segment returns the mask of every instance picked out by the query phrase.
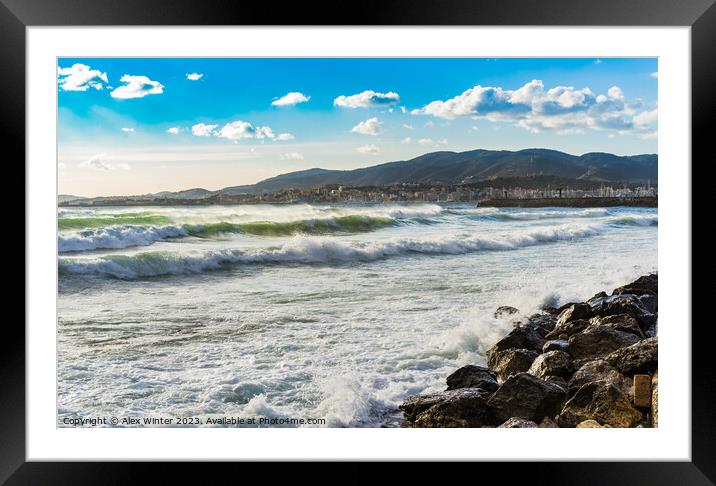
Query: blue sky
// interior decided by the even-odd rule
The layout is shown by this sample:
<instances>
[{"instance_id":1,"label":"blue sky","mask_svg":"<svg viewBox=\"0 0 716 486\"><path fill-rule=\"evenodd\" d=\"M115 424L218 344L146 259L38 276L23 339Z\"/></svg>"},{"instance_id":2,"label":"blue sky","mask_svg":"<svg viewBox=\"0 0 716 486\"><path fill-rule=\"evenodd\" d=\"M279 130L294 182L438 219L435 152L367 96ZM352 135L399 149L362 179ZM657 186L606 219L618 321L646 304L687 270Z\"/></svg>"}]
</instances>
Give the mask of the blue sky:
<instances>
[{"instance_id":1,"label":"blue sky","mask_svg":"<svg viewBox=\"0 0 716 486\"><path fill-rule=\"evenodd\" d=\"M624 154L657 153L657 59L420 59L276 59L177 59L61 58L58 62L59 169L60 193L84 195L134 194L199 187L210 189L253 182L281 173L313 167L348 169L408 158L438 150L551 148L577 154L596 151Z\"/></svg>"}]
</instances>

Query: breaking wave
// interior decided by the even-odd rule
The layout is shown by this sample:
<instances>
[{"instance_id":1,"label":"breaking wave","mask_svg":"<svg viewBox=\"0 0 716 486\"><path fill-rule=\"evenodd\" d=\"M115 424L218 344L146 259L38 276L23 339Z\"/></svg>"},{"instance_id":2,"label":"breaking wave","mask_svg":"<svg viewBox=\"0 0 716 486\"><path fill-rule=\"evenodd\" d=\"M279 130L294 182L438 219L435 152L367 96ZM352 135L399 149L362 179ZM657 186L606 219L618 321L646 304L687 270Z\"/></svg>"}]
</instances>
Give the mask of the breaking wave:
<instances>
[{"instance_id":1,"label":"breaking wave","mask_svg":"<svg viewBox=\"0 0 716 486\"><path fill-rule=\"evenodd\" d=\"M89 251L99 249L119 249L137 246L147 246L157 241L187 236L188 234L183 228L172 226L155 227L131 226L119 226L88 230L72 234L58 236L58 252L70 252Z\"/></svg>"},{"instance_id":2,"label":"breaking wave","mask_svg":"<svg viewBox=\"0 0 716 486\"><path fill-rule=\"evenodd\" d=\"M73 230L121 225L162 225L171 224L172 220L168 217L164 215L145 212L136 212L132 213L100 214L99 215L85 216L60 217L58 220L58 226L60 230Z\"/></svg>"},{"instance_id":3,"label":"breaking wave","mask_svg":"<svg viewBox=\"0 0 716 486\"><path fill-rule=\"evenodd\" d=\"M242 264L313 264L367 262L411 254L447 255L484 251L507 251L540 244L599 235L604 231L602 227L592 225L549 228L491 238L483 238L472 236L455 236L439 238L408 239L368 242L348 241L327 237L297 237L278 247L243 250L232 249L190 253L148 252L131 255L110 255L97 258L60 258L59 263L60 275L76 274L93 275L124 279L134 279L166 275L197 273L225 268Z\"/></svg>"}]
</instances>

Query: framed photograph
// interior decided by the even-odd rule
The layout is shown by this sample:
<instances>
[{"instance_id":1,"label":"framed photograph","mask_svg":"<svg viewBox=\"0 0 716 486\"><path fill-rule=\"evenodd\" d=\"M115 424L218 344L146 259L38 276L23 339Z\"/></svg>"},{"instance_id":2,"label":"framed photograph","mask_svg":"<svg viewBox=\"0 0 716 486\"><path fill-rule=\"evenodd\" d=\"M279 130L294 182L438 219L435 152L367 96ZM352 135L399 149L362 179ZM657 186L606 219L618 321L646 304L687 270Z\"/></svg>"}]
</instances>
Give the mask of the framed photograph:
<instances>
[{"instance_id":1,"label":"framed photograph","mask_svg":"<svg viewBox=\"0 0 716 486\"><path fill-rule=\"evenodd\" d=\"M567 485L588 474L593 483L711 484L715 477L711 378L705 330L692 326L691 252L692 160L706 157L706 130L714 110L716 8L712 0L607 2L417 2L408 9L397 2L318 22L307 7L273 11L240 2L230 7L216 2L2 1L0 34L6 70L2 110L16 160L26 160L26 328L15 326L2 365L8 377L3 394L0 479L11 484L38 484L51 475L60 483L101 482L109 470L124 474L120 461L540 461L515 473Z\"/></svg>"}]
</instances>

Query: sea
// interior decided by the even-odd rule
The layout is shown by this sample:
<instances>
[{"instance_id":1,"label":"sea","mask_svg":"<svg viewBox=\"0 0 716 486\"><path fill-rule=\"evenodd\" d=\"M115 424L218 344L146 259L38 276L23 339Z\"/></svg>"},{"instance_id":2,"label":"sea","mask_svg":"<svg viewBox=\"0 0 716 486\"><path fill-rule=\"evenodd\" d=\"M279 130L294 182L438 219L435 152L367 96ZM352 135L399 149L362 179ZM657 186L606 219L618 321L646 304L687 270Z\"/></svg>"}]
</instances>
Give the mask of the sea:
<instances>
[{"instance_id":1,"label":"sea","mask_svg":"<svg viewBox=\"0 0 716 486\"><path fill-rule=\"evenodd\" d=\"M399 404L409 395L445 390L445 378L463 364L485 365L485 352L515 324L544 306L584 300L603 290L607 291L657 269L657 208L484 208L469 204L394 203L386 204L99 207L64 207L58 208L57 423L61 428L92 417L172 419L167 426L212 427L400 427ZM519 308L519 314L495 316L495 308L506 305Z\"/></svg>"}]
</instances>

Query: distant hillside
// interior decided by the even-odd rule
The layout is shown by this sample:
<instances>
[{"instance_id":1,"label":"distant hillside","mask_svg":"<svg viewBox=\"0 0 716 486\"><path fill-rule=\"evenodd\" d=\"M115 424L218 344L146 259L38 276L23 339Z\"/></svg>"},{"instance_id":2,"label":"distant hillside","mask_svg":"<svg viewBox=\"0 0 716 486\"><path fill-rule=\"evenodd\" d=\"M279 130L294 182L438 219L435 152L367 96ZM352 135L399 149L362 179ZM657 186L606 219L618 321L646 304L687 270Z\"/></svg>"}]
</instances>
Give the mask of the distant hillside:
<instances>
[{"instance_id":1,"label":"distant hillside","mask_svg":"<svg viewBox=\"0 0 716 486\"><path fill-rule=\"evenodd\" d=\"M589 153L579 156L548 149L529 149L518 151L498 151L478 149L464 152L441 151L425 154L409 160L392 162L351 170L331 170L316 168L289 173L269 178L252 185L232 186L216 191L197 188L175 192L165 191L150 195L94 198L93 201L163 199L199 200L215 196L270 193L292 188L304 189L333 184L349 187L382 186L407 183L422 184L445 184L449 185L466 184L488 186L492 180L501 187L508 181L515 187L533 187L557 177L563 183L567 180L580 181L587 185L599 183L637 183L649 181L655 185L658 181L658 158L656 154L622 156L606 153ZM80 199L75 196L63 196L59 197Z\"/></svg>"},{"instance_id":2,"label":"distant hillside","mask_svg":"<svg viewBox=\"0 0 716 486\"><path fill-rule=\"evenodd\" d=\"M515 152L505 151L475 150L466 152L439 152L429 153L410 160L392 162L348 171L313 169L279 175L251 185L224 188L216 193L230 195L244 193L254 194L264 192L272 192L289 188L308 188L331 184L338 184L346 186L380 186L403 183L437 183L448 184L475 183L495 178L549 175L565 178L604 182L657 182L658 155L619 156L606 153L590 153L578 156L548 149L528 149Z\"/></svg>"},{"instance_id":3,"label":"distant hillside","mask_svg":"<svg viewBox=\"0 0 716 486\"><path fill-rule=\"evenodd\" d=\"M81 196L69 195L61 194L57 196L57 199L58 203L61 203L74 200L85 199L85 197Z\"/></svg>"}]
</instances>

